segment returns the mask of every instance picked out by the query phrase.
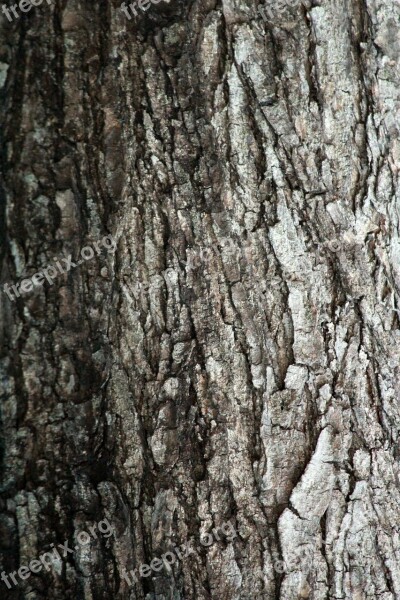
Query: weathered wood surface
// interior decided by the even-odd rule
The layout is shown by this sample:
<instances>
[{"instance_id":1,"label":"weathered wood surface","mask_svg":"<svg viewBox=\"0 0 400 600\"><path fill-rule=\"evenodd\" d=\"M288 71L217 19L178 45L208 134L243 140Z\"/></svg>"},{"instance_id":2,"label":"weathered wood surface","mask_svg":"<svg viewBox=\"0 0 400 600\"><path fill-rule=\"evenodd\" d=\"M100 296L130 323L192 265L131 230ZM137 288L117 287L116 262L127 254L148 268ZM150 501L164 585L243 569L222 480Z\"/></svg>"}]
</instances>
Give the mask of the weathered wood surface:
<instances>
[{"instance_id":1,"label":"weathered wood surface","mask_svg":"<svg viewBox=\"0 0 400 600\"><path fill-rule=\"evenodd\" d=\"M115 252L94 259L12 303L1 294L2 470L0 537L3 570L8 573L106 517L115 526L115 537L96 540L47 572L34 575L3 595L9 599L284 600L391 600L400 599L399 388L400 329L399 325L400 5L396 0L322 0L281 10L270 0L274 21L263 19L254 0L173 0L154 5L138 20L127 21L116 2L56 1L10 23L1 15L2 132L3 142L1 214L2 281L14 282L44 268L54 257L73 255L110 232L118 242ZM238 535L232 543L219 541L130 588L121 574L183 542L193 543L224 521L234 522Z\"/></svg>"}]
</instances>

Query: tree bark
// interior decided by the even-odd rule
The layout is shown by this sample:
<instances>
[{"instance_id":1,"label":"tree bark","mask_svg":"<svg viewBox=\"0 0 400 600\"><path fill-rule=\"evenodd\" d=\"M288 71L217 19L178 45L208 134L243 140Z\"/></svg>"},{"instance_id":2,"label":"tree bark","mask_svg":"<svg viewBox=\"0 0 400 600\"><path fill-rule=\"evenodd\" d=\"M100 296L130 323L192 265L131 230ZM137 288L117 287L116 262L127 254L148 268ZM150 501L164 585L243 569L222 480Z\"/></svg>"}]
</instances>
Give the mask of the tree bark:
<instances>
[{"instance_id":1,"label":"tree bark","mask_svg":"<svg viewBox=\"0 0 400 600\"><path fill-rule=\"evenodd\" d=\"M9 589L1 582L1 597L12 599L269 600L400 599L399 391L400 195L400 4L395 0L326 0L280 5L270 0L263 18L254 0L165 0L128 21L116 1L54 0L9 23L2 14L0 63L3 143L1 211L2 282L16 283L111 233L117 246L12 302L1 292L2 468L0 535L1 570L10 573L48 551L106 518L115 527L113 536L98 538ZM124 574L186 542L194 549L190 555L129 585ZM231 541L222 535L206 548L200 540L229 521L238 533Z\"/></svg>"}]
</instances>

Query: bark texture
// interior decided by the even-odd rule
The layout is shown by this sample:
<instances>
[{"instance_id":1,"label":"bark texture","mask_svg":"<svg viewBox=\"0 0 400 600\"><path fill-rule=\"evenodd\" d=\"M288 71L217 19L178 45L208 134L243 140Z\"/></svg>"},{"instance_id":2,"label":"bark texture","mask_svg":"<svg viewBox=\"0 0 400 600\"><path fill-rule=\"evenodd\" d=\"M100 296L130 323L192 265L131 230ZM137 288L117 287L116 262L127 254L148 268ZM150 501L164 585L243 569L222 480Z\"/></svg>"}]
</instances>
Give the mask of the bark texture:
<instances>
[{"instance_id":1,"label":"bark texture","mask_svg":"<svg viewBox=\"0 0 400 600\"><path fill-rule=\"evenodd\" d=\"M55 0L10 23L1 16L2 170L1 215L2 281L13 283L40 270L58 256L73 254L110 232L118 242L115 252L88 262L12 303L1 293L2 468L0 538L2 569L8 573L106 517L115 526L115 536L95 541L9 590L0 582L2 599L274 600L400 600L399 494L400 290L399 180L400 158L400 4L395 0L319 0L278 10L274 0L267 0L275 20L263 20L254 0L165 0L128 22L117 1ZM198 549L189 557L129 587L122 573L187 541ZM198 538L229 520L239 535L200 548Z\"/></svg>"}]
</instances>

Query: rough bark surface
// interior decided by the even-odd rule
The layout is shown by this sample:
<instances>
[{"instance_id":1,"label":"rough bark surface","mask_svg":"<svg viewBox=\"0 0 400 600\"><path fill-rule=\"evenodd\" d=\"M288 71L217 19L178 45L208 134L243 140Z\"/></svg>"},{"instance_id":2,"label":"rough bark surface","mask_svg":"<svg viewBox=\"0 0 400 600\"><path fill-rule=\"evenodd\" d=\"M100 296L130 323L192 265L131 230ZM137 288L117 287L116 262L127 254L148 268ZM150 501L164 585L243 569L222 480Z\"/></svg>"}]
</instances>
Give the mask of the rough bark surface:
<instances>
[{"instance_id":1,"label":"rough bark surface","mask_svg":"<svg viewBox=\"0 0 400 600\"><path fill-rule=\"evenodd\" d=\"M91 261L12 303L1 292L2 470L0 534L1 569L8 573L106 517L116 529L113 538L100 539L8 591L0 581L2 599L247 600L400 599L399 489L400 295L399 175L400 163L400 4L395 0L320 0L279 10L268 0L274 19L263 20L254 0L166 0L129 22L114 1L55 0L51 7L44 4L11 24L1 16L2 172L1 212L2 282L13 282L41 270L56 257L73 254L110 232L118 242L114 253ZM122 574L186 541L198 549L188 557L129 588ZM200 548L198 538L228 520L236 526L237 538Z\"/></svg>"}]
</instances>

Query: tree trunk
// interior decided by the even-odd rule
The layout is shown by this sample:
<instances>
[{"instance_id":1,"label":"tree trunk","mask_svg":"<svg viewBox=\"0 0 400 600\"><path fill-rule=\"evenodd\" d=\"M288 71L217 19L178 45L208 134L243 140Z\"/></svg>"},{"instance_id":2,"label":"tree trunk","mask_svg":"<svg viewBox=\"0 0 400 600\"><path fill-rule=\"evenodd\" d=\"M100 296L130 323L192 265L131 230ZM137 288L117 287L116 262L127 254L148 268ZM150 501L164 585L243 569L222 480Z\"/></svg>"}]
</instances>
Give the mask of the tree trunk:
<instances>
[{"instance_id":1,"label":"tree trunk","mask_svg":"<svg viewBox=\"0 0 400 600\"><path fill-rule=\"evenodd\" d=\"M109 600L400 599L399 521L400 263L399 213L400 125L400 4L395 0L288 0L286 7L272 0L261 11L254 0L163 0L128 20L117 1L51 0L10 22L2 14L0 68L3 101L2 193L1 197L2 281L13 285L67 256L76 257L110 233L116 245L12 300L1 291L2 469L0 539L3 573L11 573L68 540L73 552L9 587L1 580L1 598ZM191 552L146 575L126 575L185 543ZM77 537L106 518L114 535L91 535L86 545Z\"/></svg>"}]
</instances>

